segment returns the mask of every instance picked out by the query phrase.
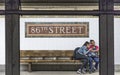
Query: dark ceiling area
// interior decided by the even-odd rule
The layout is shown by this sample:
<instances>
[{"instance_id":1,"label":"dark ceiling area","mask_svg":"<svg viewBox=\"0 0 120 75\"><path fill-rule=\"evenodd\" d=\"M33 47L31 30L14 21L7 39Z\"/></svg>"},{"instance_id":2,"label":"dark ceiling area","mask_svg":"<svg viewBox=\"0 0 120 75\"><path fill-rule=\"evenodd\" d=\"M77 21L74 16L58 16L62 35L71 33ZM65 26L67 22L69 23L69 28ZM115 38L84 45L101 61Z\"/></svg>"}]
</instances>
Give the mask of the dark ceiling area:
<instances>
[{"instance_id":1,"label":"dark ceiling area","mask_svg":"<svg viewBox=\"0 0 120 75\"><path fill-rule=\"evenodd\" d=\"M19 0L23 3L68 3L68 2L72 3L72 2L76 3L80 2L78 3L98 3L99 0ZM114 0L115 4L116 3L120 2L120 0ZM5 0L0 0L0 4L1 3L5 2Z\"/></svg>"},{"instance_id":2,"label":"dark ceiling area","mask_svg":"<svg viewBox=\"0 0 120 75\"><path fill-rule=\"evenodd\" d=\"M18 0L22 3L79 3L77 2L82 3L98 3L99 0ZM5 0L0 0L0 4L1 3L5 2Z\"/></svg>"},{"instance_id":3,"label":"dark ceiling area","mask_svg":"<svg viewBox=\"0 0 120 75\"><path fill-rule=\"evenodd\" d=\"M53 5L65 5L65 6L69 5L67 6L71 5L75 5L78 6L76 5L83 6L98 6L99 0L19 0L22 4L24 6L39 6L37 5L41 6L40 5L44 6L45 4L45 7L47 2L47 5L50 5L48 6ZM116 6L119 6L120 4L120 0L114 0ZM4 3L6 1L4 0L0 0L0 3ZM65 4L66 3L68 4Z\"/></svg>"}]
</instances>

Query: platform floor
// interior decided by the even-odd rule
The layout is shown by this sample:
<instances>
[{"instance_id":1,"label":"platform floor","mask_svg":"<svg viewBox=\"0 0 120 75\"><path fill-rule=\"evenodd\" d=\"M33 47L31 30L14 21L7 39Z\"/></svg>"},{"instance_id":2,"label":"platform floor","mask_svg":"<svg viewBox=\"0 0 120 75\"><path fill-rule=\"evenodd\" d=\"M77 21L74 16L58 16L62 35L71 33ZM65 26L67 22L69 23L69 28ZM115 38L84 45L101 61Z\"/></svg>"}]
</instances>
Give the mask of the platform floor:
<instances>
[{"instance_id":1,"label":"platform floor","mask_svg":"<svg viewBox=\"0 0 120 75\"><path fill-rule=\"evenodd\" d=\"M80 75L78 74L74 71L37 71L35 72L21 72L21 75ZM86 75L99 75L99 73L97 71L96 73L88 74L83 74ZM5 75L5 73L4 72L0 72L0 75ZM116 72L115 75L120 75L120 72Z\"/></svg>"}]
</instances>

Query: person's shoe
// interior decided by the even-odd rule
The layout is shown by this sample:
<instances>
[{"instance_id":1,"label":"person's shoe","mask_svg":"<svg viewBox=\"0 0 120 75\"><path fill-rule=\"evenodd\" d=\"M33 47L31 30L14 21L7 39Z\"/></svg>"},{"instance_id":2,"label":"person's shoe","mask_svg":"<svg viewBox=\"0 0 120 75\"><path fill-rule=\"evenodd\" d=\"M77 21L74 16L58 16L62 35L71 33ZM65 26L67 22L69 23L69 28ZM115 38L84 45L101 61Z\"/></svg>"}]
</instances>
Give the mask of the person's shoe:
<instances>
[{"instance_id":1,"label":"person's shoe","mask_svg":"<svg viewBox=\"0 0 120 75\"><path fill-rule=\"evenodd\" d=\"M89 74L93 73L91 72L93 71L89 71Z\"/></svg>"},{"instance_id":2,"label":"person's shoe","mask_svg":"<svg viewBox=\"0 0 120 75\"><path fill-rule=\"evenodd\" d=\"M92 70L89 70L89 74L93 73L92 72Z\"/></svg>"},{"instance_id":3,"label":"person's shoe","mask_svg":"<svg viewBox=\"0 0 120 75\"><path fill-rule=\"evenodd\" d=\"M86 72L83 68L83 70L81 70L81 73L86 74Z\"/></svg>"},{"instance_id":4,"label":"person's shoe","mask_svg":"<svg viewBox=\"0 0 120 75\"><path fill-rule=\"evenodd\" d=\"M92 72L95 72L97 70L94 68L93 67Z\"/></svg>"},{"instance_id":5,"label":"person's shoe","mask_svg":"<svg viewBox=\"0 0 120 75\"><path fill-rule=\"evenodd\" d=\"M81 71L81 69L78 69L77 74L82 74Z\"/></svg>"},{"instance_id":6,"label":"person's shoe","mask_svg":"<svg viewBox=\"0 0 120 75\"><path fill-rule=\"evenodd\" d=\"M85 68L82 69L85 71L87 71L87 69Z\"/></svg>"},{"instance_id":7,"label":"person's shoe","mask_svg":"<svg viewBox=\"0 0 120 75\"><path fill-rule=\"evenodd\" d=\"M99 69L94 70L97 72L99 72Z\"/></svg>"}]
</instances>

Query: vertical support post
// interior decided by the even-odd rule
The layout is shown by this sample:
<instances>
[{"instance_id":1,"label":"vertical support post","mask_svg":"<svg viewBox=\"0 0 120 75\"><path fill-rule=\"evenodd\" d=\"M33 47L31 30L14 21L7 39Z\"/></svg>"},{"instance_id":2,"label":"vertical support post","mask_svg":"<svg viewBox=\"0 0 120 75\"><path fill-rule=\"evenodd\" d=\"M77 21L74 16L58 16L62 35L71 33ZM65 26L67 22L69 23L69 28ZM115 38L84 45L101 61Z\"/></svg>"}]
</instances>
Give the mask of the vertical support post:
<instances>
[{"instance_id":1,"label":"vertical support post","mask_svg":"<svg viewBox=\"0 0 120 75\"><path fill-rule=\"evenodd\" d=\"M107 39L108 43L107 41L108 45L108 50L107 48L108 58L107 56L108 59L108 63L107 64L108 68L107 66L108 71L108 75L114 75L114 16L112 13L111 15L107 15ZM113 11L114 9L114 0L107 0L107 10Z\"/></svg>"},{"instance_id":2,"label":"vertical support post","mask_svg":"<svg viewBox=\"0 0 120 75\"><path fill-rule=\"evenodd\" d=\"M5 31L6 35L6 75L20 75L20 74L19 70L20 72L19 63L19 52L20 54L19 49L20 51L19 45L20 47L19 42L19 15L17 14L6 14L5 17L5 29L6 33ZM19 0L5 0L5 9L6 11L11 10L19 10Z\"/></svg>"},{"instance_id":3,"label":"vertical support post","mask_svg":"<svg viewBox=\"0 0 120 75\"><path fill-rule=\"evenodd\" d=\"M107 16L105 15L100 15L99 18L99 36L100 50L100 75L107 75L107 29L106 31L107 27ZM106 0L99 0L99 10L101 11L105 11L107 7L106 6L106 2L107 4Z\"/></svg>"},{"instance_id":4,"label":"vertical support post","mask_svg":"<svg viewBox=\"0 0 120 75\"><path fill-rule=\"evenodd\" d=\"M28 63L28 72L32 72L32 63Z\"/></svg>"},{"instance_id":5,"label":"vertical support post","mask_svg":"<svg viewBox=\"0 0 120 75\"><path fill-rule=\"evenodd\" d=\"M99 36L100 40L99 38L100 43L99 41L100 45L100 75L107 75L107 36L105 35L107 35L106 31L107 33L106 28L107 28L106 24L107 26L106 21L106 17L108 17L104 15L100 15L100 19L99 24L100 24L99 28L100 32L99 30Z\"/></svg>"},{"instance_id":6,"label":"vertical support post","mask_svg":"<svg viewBox=\"0 0 120 75\"><path fill-rule=\"evenodd\" d=\"M113 16L114 15L104 14L105 15L101 14L99 18L100 18L100 22L99 20L100 26L100 30L99 28L100 32L99 30L100 34L99 32L100 38L100 51L101 49L100 54L100 75L114 75L114 65L113 67L114 63L114 33L113 35L114 31L114 29L113 25L114 27L113 21L114 23ZM104 11L113 10L113 0L102 0L98 1L101 3L99 3L100 9L100 11Z\"/></svg>"}]
</instances>

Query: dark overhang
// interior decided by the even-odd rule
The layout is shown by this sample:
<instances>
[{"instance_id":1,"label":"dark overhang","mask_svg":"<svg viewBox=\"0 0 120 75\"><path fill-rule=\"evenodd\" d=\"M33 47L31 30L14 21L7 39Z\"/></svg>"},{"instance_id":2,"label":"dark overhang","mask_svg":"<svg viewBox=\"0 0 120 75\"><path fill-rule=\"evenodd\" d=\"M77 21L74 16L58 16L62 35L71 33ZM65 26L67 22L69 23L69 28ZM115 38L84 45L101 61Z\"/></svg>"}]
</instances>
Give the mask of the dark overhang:
<instances>
[{"instance_id":1,"label":"dark overhang","mask_svg":"<svg viewBox=\"0 0 120 75\"><path fill-rule=\"evenodd\" d=\"M76 3L80 2L78 3L98 3L99 0L19 0L23 3L72 3L72 2ZM115 3L120 3L120 0L114 0ZM5 2L5 0L0 0L0 4L1 3Z\"/></svg>"}]
</instances>

